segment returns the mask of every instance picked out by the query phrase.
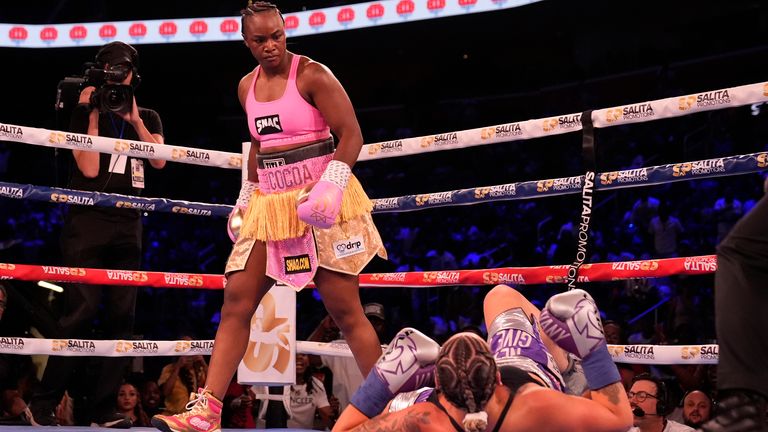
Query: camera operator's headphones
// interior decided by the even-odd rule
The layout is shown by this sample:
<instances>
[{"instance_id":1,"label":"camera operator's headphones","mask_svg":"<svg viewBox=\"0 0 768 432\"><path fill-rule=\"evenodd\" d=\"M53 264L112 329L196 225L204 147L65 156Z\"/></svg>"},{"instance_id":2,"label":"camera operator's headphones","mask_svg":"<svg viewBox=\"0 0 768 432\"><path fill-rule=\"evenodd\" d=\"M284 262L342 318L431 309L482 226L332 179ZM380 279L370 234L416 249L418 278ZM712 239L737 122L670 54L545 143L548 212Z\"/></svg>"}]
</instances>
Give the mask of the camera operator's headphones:
<instances>
[{"instance_id":1,"label":"camera operator's headphones","mask_svg":"<svg viewBox=\"0 0 768 432\"><path fill-rule=\"evenodd\" d=\"M131 67L132 71L132 77L130 85L135 89L139 86L141 79L138 73L139 61L138 52L131 45L118 41L114 41L103 46L96 55L95 60L98 65L102 68L107 64L111 66L128 63Z\"/></svg>"},{"instance_id":2,"label":"camera operator's headphones","mask_svg":"<svg viewBox=\"0 0 768 432\"><path fill-rule=\"evenodd\" d=\"M657 388L656 403L656 414L660 416L665 416L669 414L669 396L666 385L664 381L648 373L641 373L632 378L632 384L638 381L649 381L655 383Z\"/></svg>"}]
</instances>

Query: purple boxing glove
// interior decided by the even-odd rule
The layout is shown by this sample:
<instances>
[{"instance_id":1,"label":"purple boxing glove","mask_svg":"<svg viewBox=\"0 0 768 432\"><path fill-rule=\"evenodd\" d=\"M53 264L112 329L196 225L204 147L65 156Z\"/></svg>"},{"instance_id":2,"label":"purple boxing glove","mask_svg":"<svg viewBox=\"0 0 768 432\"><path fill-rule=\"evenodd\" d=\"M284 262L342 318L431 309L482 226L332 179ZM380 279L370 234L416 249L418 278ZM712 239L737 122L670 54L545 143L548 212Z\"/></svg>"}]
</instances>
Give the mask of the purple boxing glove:
<instances>
[{"instance_id":1,"label":"purple boxing glove","mask_svg":"<svg viewBox=\"0 0 768 432\"><path fill-rule=\"evenodd\" d=\"M417 330L410 328L404 328L396 336L351 399L351 404L368 417L371 418L381 413L391 399L400 392L412 391L432 384L434 380L434 370L440 347L436 342Z\"/></svg>"},{"instance_id":2,"label":"purple boxing glove","mask_svg":"<svg viewBox=\"0 0 768 432\"><path fill-rule=\"evenodd\" d=\"M542 329L557 345L581 359L588 386L594 390L604 387L620 380L620 375L608 351L599 312L593 299L585 290L575 289L570 291L556 295L549 299L541 313L540 322Z\"/></svg>"},{"instance_id":3,"label":"purple boxing glove","mask_svg":"<svg viewBox=\"0 0 768 432\"><path fill-rule=\"evenodd\" d=\"M326 229L334 225L341 210L343 194L351 175L351 168L343 161L331 160L326 168L320 179L306 195L300 194L298 201L297 211L299 219L308 224L319 228Z\"/></svg>"}]
</instances>

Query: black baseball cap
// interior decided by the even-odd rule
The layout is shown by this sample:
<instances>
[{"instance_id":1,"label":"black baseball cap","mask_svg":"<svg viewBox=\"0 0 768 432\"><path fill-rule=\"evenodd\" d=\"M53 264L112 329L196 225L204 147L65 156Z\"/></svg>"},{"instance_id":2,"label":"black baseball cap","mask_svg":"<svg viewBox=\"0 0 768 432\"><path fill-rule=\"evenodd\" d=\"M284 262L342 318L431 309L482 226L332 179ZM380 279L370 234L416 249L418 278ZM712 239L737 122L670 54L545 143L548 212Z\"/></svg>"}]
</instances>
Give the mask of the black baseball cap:
<instances>
[{"instance_id":1,"label":"black baseball cap","mask_svg":"<svg viewBox=\"0 0 768 432\"><path fill-rule=\"evenodd\" d=\"M364 305L364 312L366 316L379 318L379 319L383 320L387 319L385 318L384 307L379 303L369 303Z\"/></svg>"},{"instance_id":2,"label":"black baseball cap","mask_svg":"<svg viewBox=\"0 0 768 432\"><path fill-rule=\"evenodd\" d=\"M138 68L138 52L131 45L118 41L114 41L103 46L98 52L95 58L96 62L103 66L106 64L113 65L129 63L135 68Z\"/></svg>"}]
</instances>

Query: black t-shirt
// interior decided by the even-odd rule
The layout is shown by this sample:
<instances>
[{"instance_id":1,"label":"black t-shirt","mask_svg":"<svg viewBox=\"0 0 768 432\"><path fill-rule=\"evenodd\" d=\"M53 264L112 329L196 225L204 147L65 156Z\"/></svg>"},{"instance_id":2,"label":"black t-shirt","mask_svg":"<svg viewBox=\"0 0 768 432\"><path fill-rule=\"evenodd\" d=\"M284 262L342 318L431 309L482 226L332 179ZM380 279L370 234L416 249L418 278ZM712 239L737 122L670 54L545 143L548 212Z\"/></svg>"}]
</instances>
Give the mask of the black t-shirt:
<instances>
[{"instance_id":1,"label":"black t-shirt","mask_svg":"<svg viewBox=\"0 0 768 432\"><path fill-rule=\"evenodd\" d=\"M100 153L99 174L94 178L86 178L75 164L72 170L69 188L78 190L104 192L131 195L140 195L140 189L132 187L131 171L132 159L141 159L129 156L123 172L110 172L115 166L117 155L114 160L111 154ZM99 113L99 136L139 141L139 137L134 128L120 117L111 113ZM70 124L70 131L76 133L87 134L88 129L90 108L85 104L80 104L73 111ZM138 111L148 131L153 134L163 134L162 123L158 114L153 110L139 107ZM145 172L148 167L148 162L144 161Z\"/></svg>"},{"instance_id":2,"label":"black t-shirt","mask_svg":"<svg viewBox=\"0 0 768 432\"><path fill-rule=\"evenodd\" d=\"M0 392L7 390L16 390L20 387L18 381L23 377L27 375L31 361L29 357L15 354L0 354Z\"/></svg>"},{"instance_id":3,"label":"black t-shirt","mask_svg":"<svg viewBox=\"0 0 768 432\"><path fill-rule=\"evenodd\" d=\"M133 159L142 159L128 156L123 172L110 173L111 169L116 167L117 160L112 158L112 154L100 153L99 172L95 178L86 178L78 168L73 157L69 188L77 190L103 192L137 196L141 194L141 189L132 187L131 169ZM134 128L120 117L110 113L99 113L99 136L124 139L138 141L139 137ZM140 214L139 210L116 208L73 205L69 207L69 215L86 214L92 214L126 222L131 221L138 222ZM90 107L86 104L80 104L73 111L70 123L70 132L86 134L88 130ZM153 134L163 134L162 124L159 115L153 110L139 107L138 111L148 131ZM148 169L149 163L144 160L144 170Z\"/></svg>"}]
</instances>

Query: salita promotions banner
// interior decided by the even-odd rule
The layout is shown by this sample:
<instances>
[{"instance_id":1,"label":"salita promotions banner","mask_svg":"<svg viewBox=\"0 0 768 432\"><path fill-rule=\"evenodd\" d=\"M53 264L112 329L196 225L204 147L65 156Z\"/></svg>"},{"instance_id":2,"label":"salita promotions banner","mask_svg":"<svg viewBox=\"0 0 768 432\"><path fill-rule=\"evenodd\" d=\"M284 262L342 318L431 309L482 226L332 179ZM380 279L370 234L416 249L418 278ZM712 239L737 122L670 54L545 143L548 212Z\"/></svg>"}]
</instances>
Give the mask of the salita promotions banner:
<instances>
[{"instance_id":1,"label":"salita promotions banner","mask_svg":"<svg viewBox=\"0 0 768 432\"><path fill-rule=\"evenodd\" d=\"M296 323L296 292L291 288L281 284L275 284L263 298L251 320L249 340L245 355L238 368L237 375L237 383L273 386L281 386L295 383Z\"/></svg>"}]
</instances>

